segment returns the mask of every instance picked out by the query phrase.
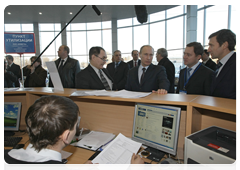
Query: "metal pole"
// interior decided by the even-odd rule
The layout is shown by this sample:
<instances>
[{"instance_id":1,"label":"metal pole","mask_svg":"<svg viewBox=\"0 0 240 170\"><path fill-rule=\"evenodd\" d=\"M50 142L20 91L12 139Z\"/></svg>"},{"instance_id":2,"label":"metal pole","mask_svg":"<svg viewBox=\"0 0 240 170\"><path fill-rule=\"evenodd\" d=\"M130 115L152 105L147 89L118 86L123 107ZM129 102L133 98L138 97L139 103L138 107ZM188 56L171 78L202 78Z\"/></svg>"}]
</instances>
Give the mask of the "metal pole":
<instances>
[{"instance_id":1,"label":"metal pole","mask_svg":"<svg viewBox=\"0 0 240 170\"><path fill-rule=\"evenodd\" d=\"M58 34L50 43L41 53L33 62L31 65L31 66L35 63L37 59L41 57L42 55L48 48L55 40L65 29L76 17L86 6L85 4L77 13L68 23L68 24L65 25L65 26Z\"/></svg>"}]
</instances>

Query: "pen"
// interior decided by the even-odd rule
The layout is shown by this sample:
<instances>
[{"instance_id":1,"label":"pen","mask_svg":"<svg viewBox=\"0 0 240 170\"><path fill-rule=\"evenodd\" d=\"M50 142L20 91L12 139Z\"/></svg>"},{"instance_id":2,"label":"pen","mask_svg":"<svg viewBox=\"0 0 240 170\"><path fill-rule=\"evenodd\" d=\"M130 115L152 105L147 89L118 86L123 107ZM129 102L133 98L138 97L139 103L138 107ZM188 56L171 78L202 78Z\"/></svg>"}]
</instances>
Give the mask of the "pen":
<instances>
[{"instance_id":1,"label":"pen","mask_svg":"<svg viewBox=\"0 0 240 170\"><path fill-rule=\"evenodd\" d=\"M93 146L84 145L82 145L91 149L92 147Z\"/></svg>"}]
</instances>

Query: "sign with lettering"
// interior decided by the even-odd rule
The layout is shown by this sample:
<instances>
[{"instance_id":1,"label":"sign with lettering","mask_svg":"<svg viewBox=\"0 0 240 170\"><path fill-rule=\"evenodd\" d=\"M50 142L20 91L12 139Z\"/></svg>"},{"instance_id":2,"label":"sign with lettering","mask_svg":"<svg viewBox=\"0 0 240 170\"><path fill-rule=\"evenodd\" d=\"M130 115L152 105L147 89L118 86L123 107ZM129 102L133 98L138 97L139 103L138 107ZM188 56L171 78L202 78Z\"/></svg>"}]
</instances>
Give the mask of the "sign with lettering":
<instances>
[{"instance_id":1,"label":"sign with lettering","mask_svg":"<svg viewBox=\"0 0 240 170\"><path fill-rule=\"evenodd\" d=\"M4 45L5 53L17 53L21 54L26 53L36 53L35 44L35 38L34 33L6 33L5 31L4 36Z\"/></svg>"}]
</instances>

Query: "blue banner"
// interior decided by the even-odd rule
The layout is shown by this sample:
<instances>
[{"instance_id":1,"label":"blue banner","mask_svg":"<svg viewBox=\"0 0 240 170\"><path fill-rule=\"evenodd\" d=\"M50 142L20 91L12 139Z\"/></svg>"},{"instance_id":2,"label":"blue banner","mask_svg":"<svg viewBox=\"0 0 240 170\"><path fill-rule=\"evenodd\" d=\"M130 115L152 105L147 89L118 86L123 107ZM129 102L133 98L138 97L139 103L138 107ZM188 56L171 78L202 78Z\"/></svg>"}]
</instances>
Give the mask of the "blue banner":
<instances>
[{"instance_id":1,"label":"blue banner","mask_svg":"<svg viewBox=\"0 0 240 170\"><path fill-rule=\"evenodd\" d=\"M34 33L4 33L4 39L5 53L36 53L35 46L35 40Z\"/></svg>"}]
</instances>

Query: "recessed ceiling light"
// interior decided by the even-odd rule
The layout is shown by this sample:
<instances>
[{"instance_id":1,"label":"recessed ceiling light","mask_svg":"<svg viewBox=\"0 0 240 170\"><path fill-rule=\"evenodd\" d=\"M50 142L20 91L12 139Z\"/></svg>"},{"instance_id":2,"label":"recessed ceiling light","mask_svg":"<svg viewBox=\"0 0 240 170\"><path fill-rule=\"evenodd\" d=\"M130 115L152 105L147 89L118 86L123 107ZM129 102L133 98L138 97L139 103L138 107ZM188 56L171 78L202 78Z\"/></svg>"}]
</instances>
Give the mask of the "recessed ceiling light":
<instances>
[{"instance_id":1,"label":"recessed ceiling light","mask_svg":"<svg viewBox=\"0 0 240 170\"><path fill-rule=\"evenodd\" d=\"M70 12L70 16L71 15L74 13Z\"/></svg>"},{"instance_id":2,"label":"recessed ceiling light","mask_svg":"<svg viewBox=\"0 0 240 170\"><path fill-rule=\"evenodd\" d=\"M8 15L11 15L10 11L9 13L8 11Z\"/></svg>"},{"instance_id":3,"label":"recessed ceiling light","mask_svg":"<svg viewBox=\"0 0 240 170\"><path fill-rule=\"evenodd\" d=\"M42 15L42 12L39 12L39 15Z\"/></svg>"}]
</instances>

